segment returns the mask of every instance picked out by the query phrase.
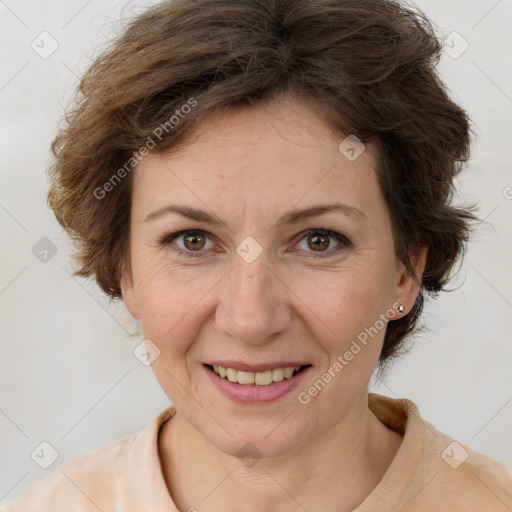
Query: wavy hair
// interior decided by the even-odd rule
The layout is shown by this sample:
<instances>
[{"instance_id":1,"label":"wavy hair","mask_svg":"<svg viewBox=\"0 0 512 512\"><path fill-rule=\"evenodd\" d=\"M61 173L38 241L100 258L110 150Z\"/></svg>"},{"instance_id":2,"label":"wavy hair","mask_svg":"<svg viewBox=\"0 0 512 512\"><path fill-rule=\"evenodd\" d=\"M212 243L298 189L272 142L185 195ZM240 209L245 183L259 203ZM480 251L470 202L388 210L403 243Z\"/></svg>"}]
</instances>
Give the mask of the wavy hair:
<instances>
[{"instance_id":1,"label":"wavy hair","mask_svg":"<svg viewBox=\"0 0 512 512\"><path fill-rule=\"evenodd\" d=\"M426 246L429 252L416 304L407 316L389 322L379 362L380 368L404 350L404 339L416 330L426 294L435 295L446 286L456 262L463 254L474 218L473 209L453 206L454 179L469 157L471 128L466 112L452 101L436 69L443 48L430 21L419 11L393 0L176 0L160 2L132 19L120 35L102 51L82 77L74 99L53 142L48 199L57 219L75 243L76 276L93 277L103 291L113 299L121 297L120 276L129 251L129 230L132 178L130 171L143 147L192 98L198 103L171 128L164 131L152 151L162 152L179 145L207 112L270 100L282 94L290 94L311 105L315 112L335 133L356 135L361 141L374 143L378 150L377 171L379 182L390 212L397 255L412 275L415 251Z\"/></svg>"}]
</instances>

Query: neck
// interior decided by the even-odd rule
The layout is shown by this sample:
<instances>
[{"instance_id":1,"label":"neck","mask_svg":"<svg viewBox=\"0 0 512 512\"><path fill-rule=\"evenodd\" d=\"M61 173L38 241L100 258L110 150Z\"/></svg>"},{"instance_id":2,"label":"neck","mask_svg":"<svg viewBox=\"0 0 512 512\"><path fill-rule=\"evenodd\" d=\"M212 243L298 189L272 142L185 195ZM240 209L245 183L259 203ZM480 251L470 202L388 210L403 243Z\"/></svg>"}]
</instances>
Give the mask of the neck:
<instances>
[{"instance_id":1,"label":"neck","mask_svg":"<svg viewBox=\"0 0 512 512\"><path fill-rule=\"evenodd\" d=\"M187 511L192 510L215 512L233 512L243 510L249 512L261 512L269 510L307 510L311 512L330 510L340 512L353 510L368 496L378 483L389 466L401 443L403 437L384 426L368 408L366 390L355 400L344 420L328 431L285 456L258 460L254 465L246 464L239 459L223 452L213 445L178 413L162 427L159 443L164 477L172 498L179 510Z\"/></svg>"}]
</instances>

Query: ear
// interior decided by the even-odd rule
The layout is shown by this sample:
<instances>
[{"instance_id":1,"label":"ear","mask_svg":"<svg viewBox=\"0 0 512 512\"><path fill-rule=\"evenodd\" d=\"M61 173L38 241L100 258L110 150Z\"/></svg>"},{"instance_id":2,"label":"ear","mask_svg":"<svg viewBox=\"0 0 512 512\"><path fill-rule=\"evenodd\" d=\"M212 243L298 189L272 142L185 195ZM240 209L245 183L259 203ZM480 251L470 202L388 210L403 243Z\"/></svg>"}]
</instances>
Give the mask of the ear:
<instances>
[{"instance_id":1,"label":"ear","mask_svg":"<svg viewBox=\"0 0 512 512\"><path fill-rule=\"evenodd\" d=\"M125 305L128 310L133 317L140 320L140 317L138 309L138 304L135 291L135 287L133 279L131 270L128 262L123 262L121 274L120 285L122 292L122 298Z\"/></svg>"},{"instance_id":2,"label":"ear","mask_svg":"<svg viewBox=\"0 0 512 512\"><path fill-rule=\"evenodd\" d=\"M410 257L413 265L414 275L410 274L402 262L398 262L397 279L397 283L395 293L395 299L398 304L403 304L405 309L404 314L407 314L413 307L418 295L427 258L428 249L425 245L413 253Z\"/></svg>"}]
</instances>

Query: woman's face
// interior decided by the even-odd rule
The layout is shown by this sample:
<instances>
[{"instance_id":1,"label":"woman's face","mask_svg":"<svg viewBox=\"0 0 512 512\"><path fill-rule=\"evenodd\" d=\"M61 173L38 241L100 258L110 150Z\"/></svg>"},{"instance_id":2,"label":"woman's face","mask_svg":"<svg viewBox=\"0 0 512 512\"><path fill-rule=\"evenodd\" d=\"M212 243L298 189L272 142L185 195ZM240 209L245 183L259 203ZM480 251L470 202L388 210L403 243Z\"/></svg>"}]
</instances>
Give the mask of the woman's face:
<instances>
[{"instance_id":1,"label":"woman's face","mask_svg":"<svg viewBox=\"0 0 512 512\"><path fill-rule=\"evenodd\" d=\"M250 446L263 457L281 456L327 432L346 417L357 397L364 396L383 343L387 319L400 317L396 304L403 303L407 312L413 305L418 289L395 258L390 217L378 184L372 147L350 149L350 141L339 147L344 138L331 133L306 106L290 100L218 113L203 120L187 145L174 154L148 155L135 170L131 223L131 279L127 272L122 279L123 297L130 312L141 321L144 335L160 351L151 368L182 419L222 451L235 455ZM225 379L213 372L210 365L232 368ZM292 377L287 379L283 367L306 366Z\"/></svg>"}]
</instances>

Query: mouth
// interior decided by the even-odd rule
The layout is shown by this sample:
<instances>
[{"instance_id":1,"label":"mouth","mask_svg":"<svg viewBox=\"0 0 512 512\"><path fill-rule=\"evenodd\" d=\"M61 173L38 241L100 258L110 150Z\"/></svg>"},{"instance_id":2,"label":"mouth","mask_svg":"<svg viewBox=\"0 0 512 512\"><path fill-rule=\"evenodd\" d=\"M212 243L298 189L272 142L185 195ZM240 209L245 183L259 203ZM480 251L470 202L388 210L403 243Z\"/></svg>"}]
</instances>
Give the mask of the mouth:
<instances>
[{"instance_id":1,"label":"mouth","mask_svg":"<svg viewBox=\"0 0 512 512\"><path fill-rule=\"evenodd\" d=\"M311 364L288 366L284 366L255 372L242 370L224 366L205 364L204 366L219 377L232 383L244 386L270 386L288 379L292 379L298 374L306 370Z\"/></svg>"},{"instance_id":2,"label":"mouth","mask_svg":"<svg viewBox=\"0 0 512 512\"><path fill-rule=\"evenodd\" d=\"M314 369L311 364L278 363L269 365L249 365L234 361L226 361L223 366L216 364L203 364L204 371L212 384L220 393L232 401L246 405L268 404L276 401L289 394L301 384ZM250 369L259 371L248 371Z\"/></svg>"}]
</instances>

